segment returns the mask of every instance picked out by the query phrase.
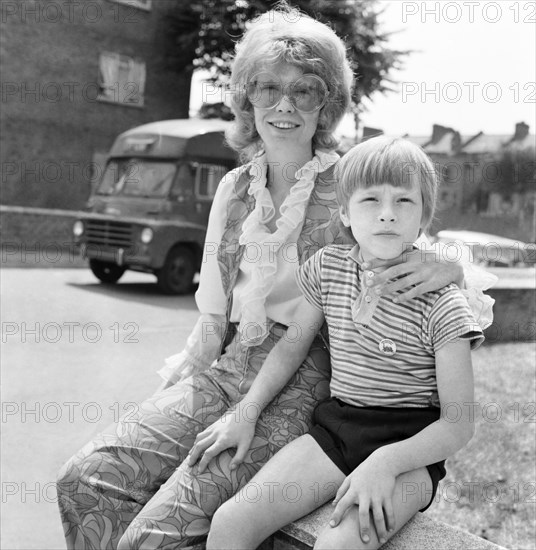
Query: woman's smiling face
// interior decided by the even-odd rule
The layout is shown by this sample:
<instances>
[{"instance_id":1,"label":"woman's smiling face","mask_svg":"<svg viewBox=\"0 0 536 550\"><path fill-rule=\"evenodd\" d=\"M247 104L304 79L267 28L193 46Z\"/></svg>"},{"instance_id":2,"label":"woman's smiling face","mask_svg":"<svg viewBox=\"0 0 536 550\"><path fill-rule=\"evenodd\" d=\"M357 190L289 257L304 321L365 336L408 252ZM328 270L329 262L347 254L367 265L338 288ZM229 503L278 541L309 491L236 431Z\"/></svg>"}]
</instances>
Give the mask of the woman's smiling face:
<instances>
[{"instance_id":1,"label":"woman's smiling face","mask_svg":"<svg viewBox=\"0 0 536 550\"><path fill-rule=\"evenodd\" d=\"M297 110L286 95L283 95L280 100L275 106L268 109L259 108L253 104L256 128L264 144L266 149L293 148L312 148L312 140L316 132L320 110L309 113L302 112ZM293 83L303 75L303 71L295 66L283 62L263 68L264 74L260 76L259 85L268 84L269 79L268 72L277 76L284 90L287 90L289 85ZM266 78L266 82L261 81Z\"/></svg>"}]
</instances>

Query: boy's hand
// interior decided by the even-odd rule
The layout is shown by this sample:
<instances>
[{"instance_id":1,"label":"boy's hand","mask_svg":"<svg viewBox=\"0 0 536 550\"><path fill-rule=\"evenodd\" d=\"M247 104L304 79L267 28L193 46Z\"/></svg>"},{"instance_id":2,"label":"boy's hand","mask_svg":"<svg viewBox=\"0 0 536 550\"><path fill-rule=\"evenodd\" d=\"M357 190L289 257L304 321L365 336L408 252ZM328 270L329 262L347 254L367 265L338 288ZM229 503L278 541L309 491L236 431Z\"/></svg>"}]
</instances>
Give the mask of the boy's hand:
<instances>
[{"instance_id":1,"label":"boy's hand","mask_svg":"<svg viewBox=\"0 0 536 550\"><path fill-rule=\"evenodd\" d=\"M235 469L244 459L250 447L255 432L256 418L247 416L248 409L239 405L230 409L217 421L196 436L195 442L188 456L188 465L193 466L201 456L199 463L199 473L203 472L210 460L225 450L231 448L237 448L236 453L230 464L230 470Z\"/></svg>"},{"instance_id":2,"label":"boy's hand","mask_svg":"<svg viewBox=\"0 0 536 550\"><path fill-rule=\"evenodd\" d=\"M355 469L344 481L338 491L334 501L336 506L329 523L332 528L338 525L348 508L354 505L358 505L359 511L360 537L364 543L368 543L370 539L370 527L369 512L372 513L376 530L380 543L384 543L388 538L387 530L393 531L395 523L392 499L396 477L382 461L375 459L371 456Z\"/></svg>"},{"instance_id":3,"label":"boy's hand","mask_svg":"<svg viewBox=\"0 0 536 550\"><path fill-rule=\"evenodd\" d=\"M394 265L388 261L375 260L367 264L366 269L373 269L379 267L388 267L383 272L366 279L366 284L370 287L379 295L387 295L400 290L409 289L395 298L401 303L428 292L440 289L450 283L455 283L463 286L463 268L458 262L440 261L438 255L430 251L415 250L402 255L404 262ZM397 281L388 282L396 277ZM394 260L400 262L400 257Z\"/></svg>"}]
</instances>

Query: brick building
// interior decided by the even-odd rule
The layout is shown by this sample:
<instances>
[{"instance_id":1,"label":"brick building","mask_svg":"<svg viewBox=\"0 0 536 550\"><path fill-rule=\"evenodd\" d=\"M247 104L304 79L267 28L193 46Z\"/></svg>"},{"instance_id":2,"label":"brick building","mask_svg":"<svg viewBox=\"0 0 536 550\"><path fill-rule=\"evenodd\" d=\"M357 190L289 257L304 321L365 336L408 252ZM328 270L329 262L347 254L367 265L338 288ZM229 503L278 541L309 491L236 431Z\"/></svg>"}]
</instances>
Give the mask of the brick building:
<instances>
[{"instance_id":1,"label":"brick building","mask_svg":"<svg viewBox=\"0 0 536 550\"><path fill-rule=\"evenodd\" d=\"M176 0L159 1L149 0L7 0L2 3L1 40L2 89L1 162L1 200L2 204L75 209L83 206L101 170L99 164L117 134L131 127L155 120L188 117L191 73L171 66L164 55L167 38L166 13Z\"/></svg>"}]
</instances>

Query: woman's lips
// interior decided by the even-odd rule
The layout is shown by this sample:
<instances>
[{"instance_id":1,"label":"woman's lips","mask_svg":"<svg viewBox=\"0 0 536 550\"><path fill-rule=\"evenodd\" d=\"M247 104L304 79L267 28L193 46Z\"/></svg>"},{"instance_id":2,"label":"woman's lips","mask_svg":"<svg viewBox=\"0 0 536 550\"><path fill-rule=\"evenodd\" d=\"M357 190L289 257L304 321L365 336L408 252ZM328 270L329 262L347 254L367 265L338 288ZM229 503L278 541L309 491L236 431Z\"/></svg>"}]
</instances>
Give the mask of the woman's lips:
<instances>
[{"instance_id":1,"label":"woman's lips","mask_svg":"<svg viewBox=\"0 0 536 550\"><path fill-rule=\"evenodd\" d=\"M298 127L299 126L298 124L286 121L275 121L273 122L269 122L269 124L278 129L286 130L290 129L294 129Z\"/></svg>"}]
</instances>

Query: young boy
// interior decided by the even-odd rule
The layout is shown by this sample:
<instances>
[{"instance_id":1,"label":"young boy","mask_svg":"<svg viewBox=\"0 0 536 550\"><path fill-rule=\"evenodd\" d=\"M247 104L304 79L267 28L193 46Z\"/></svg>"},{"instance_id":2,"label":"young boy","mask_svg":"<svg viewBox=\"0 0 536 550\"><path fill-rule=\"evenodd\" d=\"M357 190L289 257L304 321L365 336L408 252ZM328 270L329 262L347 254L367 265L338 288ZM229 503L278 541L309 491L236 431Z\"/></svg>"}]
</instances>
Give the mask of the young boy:
<instances>
[{"instance_id":1,"label":"young boy","mask_svg":"<svg viewBox=\"0 0 536 550\"><path fill-rule=\"evenodd\" d=\"M294 325L272 350L251 388L239 405L198 436L190 458L191 464L207 449L198 466L203 470L209 457L228 447L237 447L234 463L238 465L251 444L258 415L290 379L304 359L312 341L325 320L328 324L332 366L331 397L317 405L310 434L299 437L276 454L236 496L221 507L213 520L207 548L253 548L278 529L335 497L335 506L329 525L320 533L315 548L377 548L405 524L418 511L429 507L441 478L445 476L444 461L468 442L474 432L465 403L473 402L473 380L470 349L483 341L482 333L457 286L452 285L399 304L396 296L377 296L365 284L371 273L364 265L376 259L393 260L404 254L432 221L438 185L432 163L420 148L406 140L378 137L352 148L338 164L340 218L355 238L356 245L328 245L299 268L298 282L304 296Z\"/></svg>"}]
</instances>

